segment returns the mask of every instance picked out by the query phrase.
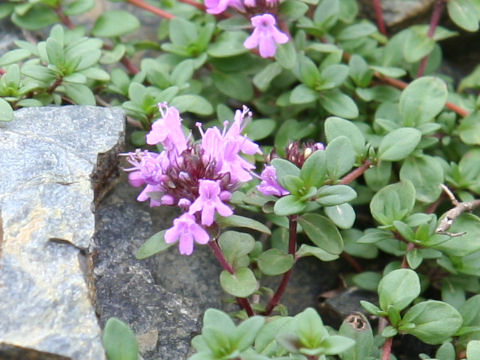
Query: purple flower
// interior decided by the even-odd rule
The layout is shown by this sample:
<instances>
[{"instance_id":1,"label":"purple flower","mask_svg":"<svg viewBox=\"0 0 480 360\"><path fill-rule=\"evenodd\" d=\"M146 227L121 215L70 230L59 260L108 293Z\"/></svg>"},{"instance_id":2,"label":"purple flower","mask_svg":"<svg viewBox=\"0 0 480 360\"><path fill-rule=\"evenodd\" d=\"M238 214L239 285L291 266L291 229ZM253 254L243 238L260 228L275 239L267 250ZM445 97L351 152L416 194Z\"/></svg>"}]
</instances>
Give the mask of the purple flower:
<instances>
[{"instance_id":1,"label":"purple flower","mask_svg":"<svg viewBox=\"0 0 480 360\"><path fill-rule=\"evenodd\" d=\"M264 168L260 176L262 181L256 188L263 194L267 196L271 195L281 197L290 193L285 189L277 182L276 171L275 167L269 165Z\"/></svg>"},{"instance_id":2,"label":"purple flower","mask_svg":"<svg viewBox=\"0 0 480 360\"><path fill-rule=\"evenodd\" d=\"M245 182L251 180L251 171L256 167L241 157L240 153L251 155L257 153L261 153L259 146L245 136L241 134L246 126L245 121L246 116L250 117L251 113L245 106L243 111L237 110L232 124L227 131L228 122L226 121L222 132L216 127L207 129L205 133L202 132L202 149L204 152L205 161L214 161L218 172L224 174L230 173L231 182Z\"/></svg>"},{"instance_id":3,"label":"purple flower","mask_svg":"<svg viewBox=\"0 0 480 360\"><path fill-rule=\"evenodd\" d=\"M241 0L205 0L205 5L207 9L207 12L211 14L219 14L223 12L228 8L226 7L232 7L238 10L243 12L245 9Z\"/></svg>"},{"instance_id":4,"label":"purple flower","mask_svg":"<svg viewBox=\"0 0 480 360\"><path fill-rule=\"evenodd\" d=\"M194 247L194 241L200 244L206 244L209 240L209 235L200 225L196 223L194 216L188 213L185 213L176 219L175 218L173 227L166 231L164 237L166 243L171 244L179 240L179 250L182 255L191 255Z\"/></svg>"},{"instance_id":5,"label":"purple flower","mask_svg":"<svg viewBox=\"0 0 480 360\"><path fill-rule=\"evenodd\" d=\"M173 150L178 154L181 154L187 147L187 141L181 125L181 120L179 112L175 107L170 107L164 103L158 104L162 117L152 124L152 130L146 135L146 142L150 145L154 145L161 143L165 148L169 152Z\"/></svg>"},{"instance_id":6,"label":"purple flower","mask_svg":"<svg viewBox=\"0 0 480 360\"><path fill-rule=\"evenodd\" d=\"M189 212L191 215L201 210L201 223L204 225L209 226L213 224L215 210L221 215L225 217L233 214L232 209L223 203L220 197L221 192L220 181L216 181L203 179L204 180L199 180L199 197L194 201L190 207Z\"/></svg>"},{"instance_id":7,"label":"purple flower","mask_svg":"<svg viewBox=\"0 0 480 360\"><path fill-rule=\"evenodd\" d=\"M276 44L283 44L288 42L288 36L276 28L276 21L273 15L267 13L262 15L258 15L251 18L251 23L254 29L251 35L245 40L244 45L247 49L252 49L258 46L261 57L265 58L274 56L276 52Z\"/></svg>"}]
</instances>

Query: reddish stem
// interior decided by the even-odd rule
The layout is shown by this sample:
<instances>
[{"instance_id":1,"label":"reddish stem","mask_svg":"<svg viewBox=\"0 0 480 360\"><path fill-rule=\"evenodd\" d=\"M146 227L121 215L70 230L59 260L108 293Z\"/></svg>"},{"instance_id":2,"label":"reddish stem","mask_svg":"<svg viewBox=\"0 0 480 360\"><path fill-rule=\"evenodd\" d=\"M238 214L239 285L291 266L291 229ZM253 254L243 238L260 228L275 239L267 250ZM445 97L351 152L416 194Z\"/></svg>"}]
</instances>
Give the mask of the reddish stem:
<instances>
[{"instance_id":1,"label":"reddish stem","mask_svg":"<svg viewBox=\"0 0 480 360\"><path fill-rule=\"evenodd\" d=\"M444 0L437 0L431 17L428 35L429 38L433 38L436 28L437 27L441 17L444 8L445 2ZM422 59L417 73L417 77L420 77L424 75L424 73L428 60L429 54Z\"/></svg>"},{"instance_id":2,"label":"reddish stem","mask_svg":"<svg viewBox=\"0 0 480 360\"><path fill-rule=\"evenodd\" d=\"M261 314L268 316L272 311L278 304L286 288L292 273L293 267L284 274L280 283L276 291L273 296L270 300L265 311ZM290 215L289 218L289 244L288 253L295 257L296 249L296 241L297 223L297 219L296 215Z\"/></svg>"},{"instance_id":3,"label":"reddish stem","mask_svg":"<svg viewBox=\"0 0 480 360\"><path fill-rule=\"evenodd\" d=\"M393 339L394 338L390 337L388 338L387 338L383 346L382 351L382 356L381 360L389 360L391 352L392 345Z\"/></svg>"},{"instance_id":4,"label":"reddish stem","mask_svg":"<svg viewBox=\"0 0 480 360\"><path fill-rule=\"evenodd\" d=\"M237 298L237 302L240 307L244 309L249 317L251 317L255 315L255 314L247 298Z\"/></svg>"},{"instance_id":5,"label":"reddish stem","mask_svg":"<svg viewBox=\"0 0 480 360\"><path fill-rule=\"evenodd\" d=\"M61 8L61 7L57 8L56 7L55 11L61 22L67 27L72 30L73 28L74 30L75 26L68 16L64 14Z\"/></svg>"},{"instance_id":6,"label":"reddish stem","mask_svg":"<svg viewBox=\"0 0 480 360\"><path fill-rule=\"evenodd\" d=\"M213 251L215 256L220 263L223 269L227 270L230 274L234 274L234 270L230 264L227 261L221 249L218 244L217 239L208 243ZM244 309L249 317L254 316L254 312L247 298L243 298L237 297L236 300L240 307Z\"/></svg>"},{"instance_id":7,"label":"reddish stem","mask_svg":"<svg viewBox=\"0 0 480 360\"><path fill-rule=\"evenodd\" d=\"M375 14L377 23L379 30L382 34L386 36L387 34L386 28L383 16L382 8L380 0L372 0L375 11Z\"/></svg>"},{"instance_id":8,"label":"reddish stem","mask_svg":"<svg viewBox=\"0 0 480 360\"><path fill-rule=\"evenodd\" d=\"M195 7L200 10L204 11L205 10L205 6L204 5L197 2L193 0L179 0L179 1L184 3Z\"/></svg>"},{"instance_id":9,"label":"reddish stem","mask_svg":"<svg viewBox=\"0 0 480 360\"><path fill-rule=\"evenodd\" d=\"M128 2L129 3L140 8L142 8L155 14L161 17L168 19L173 19L175 16L161 9L147 3L142 0L127 0Z\"/></svg>"},{"instance_id":10,"label":"reddish stem","mask_svg":"<svg viewBox=\"0 0 480 360\"><path fill-rule=\"evenodd\" d=\"M351 172L341 179L340 182L342 184L349 184L362 175L365 171L369 169L372 164L370 160L366 160L362 165Z\"/></svg>"},{"instance_id":11,"label":"reddish stem","mask_svg":"<svg viewBox=\"0 0 480 360\"><path fill-rule=\"evenodd\" d=\"M0 76L5 74L7 72L2 68L0 68Z\"/></svg>"},{"instance_id":12,"label":"reddish stem","mask_svg":"<svg viewBox=\"0 0 480 360\"><path fill-rule=\"evenodd\" d=\"M50 94L52 94L58 86L60 86L63 80L61 77L59 78L57 78L55 82L51 85L47 91Z\"/></svg>"},{"instance_id":13,"label":"reddish stem","mask_svg":"<svg viewBox=\"0 0 480 360\"><path fill-rule=\"evenodd\" d=\"M360 273L364 271L362 266L360 265L356 259L349 254L345 252L344 251L341 255L355 270L356 272Z\"/></svg>"},{"instance_id":14,"label":"reddish stem","mask_svg":"<svg viewBox=\"0 0 480 360\"><path fill-rule=\"evenodd\" d=\"M211 241L207 244L211 247L213 251L215 256L220 263L223 269L224 269L230 273L230 274L234 274L234 271L230 264L229 264L225 258L223 253L218 244L217 240L213 240L215 241Z\"/></svg>"}]
</instances>

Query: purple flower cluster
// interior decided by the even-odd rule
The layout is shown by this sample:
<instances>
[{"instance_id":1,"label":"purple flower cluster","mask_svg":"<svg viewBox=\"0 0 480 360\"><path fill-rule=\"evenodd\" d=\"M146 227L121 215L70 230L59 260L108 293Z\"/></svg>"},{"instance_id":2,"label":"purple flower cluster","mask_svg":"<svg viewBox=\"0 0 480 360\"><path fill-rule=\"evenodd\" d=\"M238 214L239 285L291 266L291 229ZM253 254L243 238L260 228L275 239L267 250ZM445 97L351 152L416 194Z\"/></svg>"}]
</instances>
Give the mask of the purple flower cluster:
<instances>
[{"instance_id":1,"label":"purple flower cluster","mask_svg":"<svg viewBox=\"0 0 480 360\"><path fill-rule=\"evenodd\" d=\"M215 127L209 128L204 132L198 124L202 137L201 142L195 143L190 135L186 136L181 124L182 120L178 110L165 104L158 104L162 117L153 123L151 132L146 135L147 143L151 145L161 144L164 150L160 153L139 150L128 154L128 160L132 167L128 169L130 185L137 187L146 186L136 199L140 201L150 200L150 206L170 205L180 207L184 213L174 220L173 227L166 231L164 240L168 243L179 242L180 254L190 255L193 251L194 243L205 244L211 239L206 229L214 224L215 212L223 216L230 216L234 211L225 203L230 200L232 192L243 183L252 179L251 171L256 167L239 155L261 153L259 146L241 134L246 125L246 120L251 115L246 106L243 111L237 110L232 124L228 128L229 122L225 121L223 131Z\"/></svg>"},{"instance_id":2,"label":"purple flower cluster","mask_svg":"<svg viewBox=\"0 0 480 360\"><path fill-rule=\"evenodd\" d=\"M251 23L254 29L250 36L245 40L244 45L247 49L259 48L260 56L266 58L275 56L277 44L282 44L287 43L289 39L287 35L279 30L276 26L277 22L274 16L270 12L275 10L278 5L279 0L205 0L205 4L208 13L217 15L227 10L228 6L241 12L251 14L252 12L256 15L250 17Z\"/></svg>"}]
</instances>

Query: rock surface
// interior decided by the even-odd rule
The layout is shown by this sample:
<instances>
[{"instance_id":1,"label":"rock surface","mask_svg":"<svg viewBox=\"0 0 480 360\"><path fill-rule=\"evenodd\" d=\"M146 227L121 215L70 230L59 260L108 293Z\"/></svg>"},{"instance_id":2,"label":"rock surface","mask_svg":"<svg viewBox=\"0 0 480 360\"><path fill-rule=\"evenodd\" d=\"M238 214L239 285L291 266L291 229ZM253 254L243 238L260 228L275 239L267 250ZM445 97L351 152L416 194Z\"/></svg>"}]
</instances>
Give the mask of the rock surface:
<instances>
[{"instance_id":1,"label":"rock surface","mask_svg":"<svg viewBox=\"0 0 480 360\"><path fill-rule=\"evenodd\" d=\"M97 160L97 154L117 153L123 142L124 117L122 111L102 108L70 107L29 108L16 111L14 121L4 124L0 128L0 283L0 342L22 348L27 348L59 355L75 360L100 360L105 358L100 336L101 332L92 304L87 283L87 264L85 256L94 232L94 215L91 210L94 197L91 175L101 180L113 166ZM25 353L11 359L27 359Z\"/></svg>"}]
</instances>

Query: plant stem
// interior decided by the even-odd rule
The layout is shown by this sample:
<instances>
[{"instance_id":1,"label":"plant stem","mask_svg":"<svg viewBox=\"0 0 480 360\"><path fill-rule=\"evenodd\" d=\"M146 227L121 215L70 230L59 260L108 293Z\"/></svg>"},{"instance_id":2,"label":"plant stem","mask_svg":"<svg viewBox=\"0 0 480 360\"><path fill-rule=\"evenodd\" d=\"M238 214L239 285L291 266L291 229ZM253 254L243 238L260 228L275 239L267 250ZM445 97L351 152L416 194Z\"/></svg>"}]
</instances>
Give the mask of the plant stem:
<instances>
[{"instance_id":1,"label":"plant stem","mask_svg":"<svg viewBox=\"0 0 480 360\"><path fill-rule=\"evenodd\" d=\"M391 350L393 339L394 338L390 337L388 338L387 338L383 346L382 350L382 356L381 360L389 360L391 352Z\"/></svg>"},{"instance_id":2,"label":"plant stem","mask_svg":"<svg viewBox=\"0 0 480 360\"><path fill-rule=\"evenodd\" d=\"M365 171L369 169L372 164L372 162L368 160L366 160L361 166L355 169L340 180L341 185L342 184L349 184L362 175Z\"/></svg>"},{"instance_id":3,"label":"plant stem","mask_svg":"<svg viewBox=\"0 0 480 360\"><path fill-rule=\"evenodd\" d=\"M431 18L428 32L428 36L429 38L433 38L436 28L437 27L441 17L445 4L445 0L437 0L434 7ZM417 73L417 77L420 77L424 75L425 70L429 55L427 55L422 59Z\"/></svg>"},{"instance_id":4,"label":"plant stem","mask_svg":"<svg viewBox=\"0 0 480 360\"><path fill-rule=\"evenodd\" d=\"M211 247L213 251L215 256L220 263L223 269L227 270L230 274L234 274L234 270L230 264L227 261L221 249L218 244L216 239L208 243L210 247ZM249 317L254 316L254 312L247 298L236 297L236 300L240 307L244 309Z\"/></svg>"},{"instance_id":5,"label":"plant stem","mask_svg":"<svg viewBox=\"0 0 480 360\"><path fill-rule=\"evenodd\" d=\"M75 26L68 16L64 14L64 13L61 8L62 7L59 7L54 10L62 23L71 30L75 28Z\"/></svg>"},{"instance_id":6,"label":"plant stem","mask_svg":"<svg viewBox=\"0 0 480 360\"><path fill-rule=\"evenodd\" d=\"M142 8L155 14L161 17L168 19L173 19L175 16L161 9L147 3L142 0L127 0L128 2L129 3L140 8Z\"/></svg>"},{"instance_id":7,"label":"plant stem","mask_svg":"<svg viewBox=\"0 0 480 360\"><path fill-rule=\"evenodd\" d=\"M223 269L224 269L230 273L230 274L234 274L234 271L232 267L227 261L225 258L223 253L218 244L217 240L215 238L215 240L208 243L210 247L211 247L213 251L215 256L220 263Z\"/></svg>"},{"instance_id":8,"label":"plant stem","mask_svg":"<svg viewBox=\"0 0 480 360\"><path fill-rule=\"evenodd\" d=\"M382 9L380 0L372 0L375 11L375 14L377 23L379 30L382 34L386 36L387 34L385 23L384 21Z\"/></svg>"},{"instance_id":9,"label":"plant stem","mask_svg":"<svg viewBox=\"0 0 480 360\"><path fill-rule=\"evenodd\" d=\"M280 283L276 291L273 296L270 300L263 314L264 315L268 316L272 311L278 304L285 290L290 278L292 273L293 267L284 274ZM294 256L296 251L297 221L297 216L292 214L289 218L289 242L288 253Z\"/></svg>"},{"instance_id":10,"label":"plant stem","mask_svg":"<svg viewBox=\"0 0 480 360\"><path fill-rule=\"evenodd\" d=\"M195 7L200 10L204 11L205 9L204 5L193 0L179 0L179 1L190 5Z\"/></svg>"}]
</instances>

